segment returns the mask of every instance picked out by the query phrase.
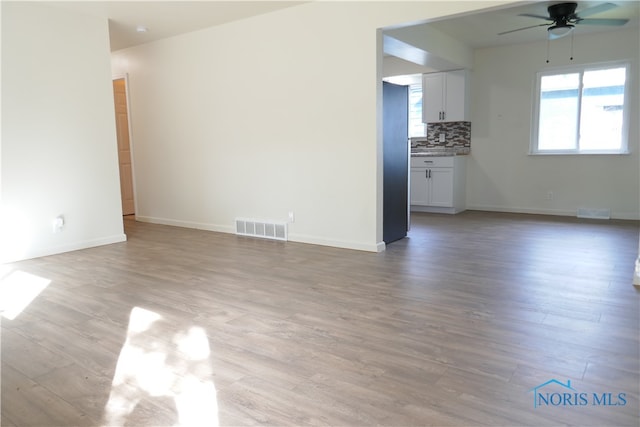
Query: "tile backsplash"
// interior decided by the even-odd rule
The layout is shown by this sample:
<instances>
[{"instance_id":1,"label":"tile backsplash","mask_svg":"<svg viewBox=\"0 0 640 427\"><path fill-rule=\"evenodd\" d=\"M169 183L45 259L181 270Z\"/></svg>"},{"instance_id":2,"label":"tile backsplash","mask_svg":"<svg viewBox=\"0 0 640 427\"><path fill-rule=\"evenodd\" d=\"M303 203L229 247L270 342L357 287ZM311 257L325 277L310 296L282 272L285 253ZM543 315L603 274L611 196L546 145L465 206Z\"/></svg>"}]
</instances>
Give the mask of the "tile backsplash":
<instances>
[{"instance_id":1,"label":"tile backsplash","mask_svg":"<svg viewBox=\"0 0 640 427\"><path fill-rule=\"evenodd\" d=\"M425 127L427 128L426 137L416 138L411 138L411 151L435 149L444 149L453 150L460 153L469 153L471 146L471 122L446 122L442 123L430 123ZM445 133L445 142L440 142L440 134Z\"/></svg>"}]
</instances>

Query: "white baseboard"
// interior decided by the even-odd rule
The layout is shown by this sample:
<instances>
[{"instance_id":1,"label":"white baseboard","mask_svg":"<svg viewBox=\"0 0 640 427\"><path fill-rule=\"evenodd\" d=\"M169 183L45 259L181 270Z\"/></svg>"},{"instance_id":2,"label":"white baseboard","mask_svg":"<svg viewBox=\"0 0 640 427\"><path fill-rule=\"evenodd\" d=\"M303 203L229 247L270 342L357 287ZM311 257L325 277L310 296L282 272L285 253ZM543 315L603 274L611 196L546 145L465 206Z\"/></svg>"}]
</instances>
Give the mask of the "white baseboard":
<instances>
[{"instance_id":1,"label":"white baseboard","mask_svg":"<svg viewBox=\"0 0 640 427\"><path fill-rule=\"evenodd\" d=\"M384 250L385 246L384 242L369 244L357 242L328 239L307 235L292 233L288 233L288 241L309 244L365 251L372 252L380 252ZM231 226L176 220L162 218L143 216L135 216L138 221L157 224L204 230L224 233L235 234L235 227Z\"/></svg>"},{"instance_id":2,"label":"white baseboard","mask_svg":"<svg viewBox=\"0 0 640 427\"><path fill-rule=\"evenodd\" d=\"M534 214L564 216L576 217L576 210L549 209L514 207L510 207L487 205L467 205L467 210L513 213ZM640 220L640 215L636 212L617 212L611 211L611 219L628 220Z\"/></svg>"},{"instance_id":3,"label":"white baseboard","mask_svg":"<svg viewBox=\"0 0 640 427\"><path fill-rule=\"evenodd\" d=\"M235 232L233 225L222 225L189 221L176 220L172 219L143 216L136 215L136 220L138 221L156 224L174 226L179 227L226 233L234 234Z\"/></svg>"},{"instance_id":4,"label":"white baseboard","mask_svg":"<svg viewBox=\"0 0 640 427\"><path fill-rule=\"evenodd\" d=\"M9 263L48 256L85 249L116 243L125 242L127 239L125 234L117 234L119 235L110 236L89 240L76 242L58 246L46 248L41 248L33 250L29 250L25 253L16 257L0 260L3 263Z\"/></svg>"},{"instance_id":5,"label":"white baseboard","mask_svg":"<svg viewBox=\"0 0 640 427\"><path fill-rule=\"evenodd\" d=\"M555 209L522 208L520 207L508 207L488 205L468 205L466 209L471 210L497 212L511 213L534 214L550 215L561 216L576 216L576 212L572 211Z\"/></svg>"},{"instance_id":6,"label":"white baseboard","mask_svg":"<svg viewBox=\"0 0 640 427\"><path fill-rule=\"evenodd\" d=\"M382 252L386 246L385 246L384 242L380 242L372 244L361 243L359 242L337 240L320 238L313 236L289 233L289 241L310 244L355 250L371 252Z\"/></svg>"},{"instance_id":7,"label":"white baseboard","mask_svg":"<svg viewBox=\"0 0 640 427\"><path fill-rule=\"evenodd\" d=\"M429 206L411 205L410 210L412 212L435 213L452 214L456 214L464 211L464 208L456 207L441 207Z\"/></svg>"}]
</instances>

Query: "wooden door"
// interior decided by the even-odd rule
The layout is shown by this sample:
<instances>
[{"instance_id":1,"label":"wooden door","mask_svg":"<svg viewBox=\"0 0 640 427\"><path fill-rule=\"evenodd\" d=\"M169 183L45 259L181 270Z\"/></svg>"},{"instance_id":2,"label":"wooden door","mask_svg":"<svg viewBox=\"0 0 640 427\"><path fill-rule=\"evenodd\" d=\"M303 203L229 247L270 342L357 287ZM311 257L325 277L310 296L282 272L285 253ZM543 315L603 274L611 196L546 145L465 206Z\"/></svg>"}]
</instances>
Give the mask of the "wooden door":
<instances>
[{"instance_id":1,"label":"wooden door","mask_svg":"<svg viewBox=\"0 0 640 427\"><path fill-rule=\"evenodd\" d=\"M116 123L118 151L121 192L123 215L131 215L135 213L131 156L126 91L125 82L125 78L120 78L113 81Z\"/></svg>"}]
</instances>

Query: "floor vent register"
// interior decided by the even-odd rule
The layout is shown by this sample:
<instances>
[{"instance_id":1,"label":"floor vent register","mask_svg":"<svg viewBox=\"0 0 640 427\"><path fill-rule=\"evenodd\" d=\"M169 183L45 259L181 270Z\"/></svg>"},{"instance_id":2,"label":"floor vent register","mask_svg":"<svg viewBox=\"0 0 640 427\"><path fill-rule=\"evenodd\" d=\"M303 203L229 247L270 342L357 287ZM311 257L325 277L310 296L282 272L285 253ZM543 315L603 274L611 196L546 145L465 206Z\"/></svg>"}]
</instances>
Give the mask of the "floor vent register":
<instances>
[{"instance_id":1,"label":"floor vent register","mask_svg":"<svg viewBox=\"0 0 640 427\"><path fill-rule=\"evenodd\" d=\"M236 234L238 235L262 238L285 241L287 240L287 224L283 222L265 221L261 221L249 219L236 218L235 222L236 226Z\"/></svg>"}]
</instances>

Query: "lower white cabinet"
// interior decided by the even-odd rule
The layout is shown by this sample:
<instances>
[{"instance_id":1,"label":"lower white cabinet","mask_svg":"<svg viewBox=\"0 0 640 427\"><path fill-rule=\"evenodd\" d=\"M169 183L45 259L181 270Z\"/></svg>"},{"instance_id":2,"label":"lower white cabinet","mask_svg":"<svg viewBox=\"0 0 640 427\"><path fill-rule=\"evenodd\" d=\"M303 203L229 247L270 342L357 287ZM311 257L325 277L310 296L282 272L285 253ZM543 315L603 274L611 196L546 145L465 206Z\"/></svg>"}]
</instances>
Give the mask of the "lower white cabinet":
<instances>
[{"instance_id":1,"label":"lower white cabinet","mask_svg":"<svg viewBox=\"0 0 640 427\"><path fill-rule=\"evenodd\" d=\"M428 157L412 157L411 161L410 184L410 195L411 211L450 213L457 213L465 210L465 190L466 168L464 156L436 157Z\"/></svg>"}]
</instances>

